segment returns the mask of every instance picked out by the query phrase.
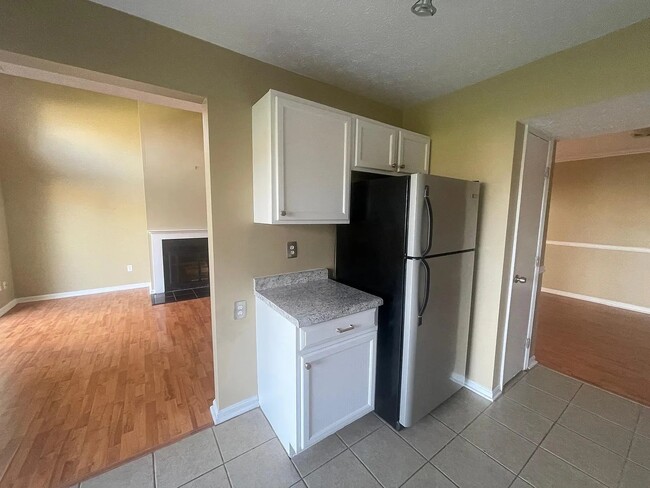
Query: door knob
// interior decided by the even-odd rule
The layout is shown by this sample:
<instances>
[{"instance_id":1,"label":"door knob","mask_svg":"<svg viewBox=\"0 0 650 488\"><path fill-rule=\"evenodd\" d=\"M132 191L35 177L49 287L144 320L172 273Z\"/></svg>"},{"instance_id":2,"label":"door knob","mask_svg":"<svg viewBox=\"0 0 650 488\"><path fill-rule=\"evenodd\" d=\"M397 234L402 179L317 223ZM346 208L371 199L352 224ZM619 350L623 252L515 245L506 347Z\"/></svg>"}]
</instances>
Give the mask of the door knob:
<instances>
[{"instance_id":1,"label":"door knob","mask_svg":"<svg viewBox=\"0 0 650 488\"><path fill-rule=\"evenodd\" d=\"M306 370L310 370L311 368L311 364L309 363L305 363L304 366Z\"/></svg>"},{"instance_id":2,"label":"door knob","mask_svg":"<svg viewBox=\"0 0 650 488\"><path fill-rule=\"evenodd\" d=\"M527 282L527 278L522 276L516 275L515 275L514 279L514 283L522 283L522 284Z\"/></svg>"}]
</instances>

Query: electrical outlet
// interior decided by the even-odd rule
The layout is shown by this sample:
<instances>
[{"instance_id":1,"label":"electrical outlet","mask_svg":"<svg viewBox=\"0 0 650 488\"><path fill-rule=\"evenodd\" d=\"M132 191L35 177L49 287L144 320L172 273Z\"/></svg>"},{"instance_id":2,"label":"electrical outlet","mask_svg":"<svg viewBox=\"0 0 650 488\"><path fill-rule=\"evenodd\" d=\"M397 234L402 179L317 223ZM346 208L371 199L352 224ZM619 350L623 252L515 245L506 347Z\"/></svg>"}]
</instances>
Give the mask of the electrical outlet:
<instances>
[{"instance_id":1,"label":"electrical outlet","mask_svg":"<svg viewBox=\"0 0 650 488\"><path fill-rule=\"evenodd\" d=\"M297 241L291 241L287 243L287 258L291 259L292 258L296 258L298 255L298 250Z\"/></svg>"},{"instance_id":2,"label":"electrical outlet","mask_svg":"<svg viewBox=\"0 0 650 488\"><path fill-rule=\"evenodd\" d=\"M126 266L127 270L127 272L132 272L133 270L133 265L130 265L130 264Z\"/></svg>"},{"instance_id":3,"label":"electrical outlet","mask_svg":"<svg viewBox=\"0 0 650 488\"><path fill-rule=\"evenodd\" d=\"M247 304L245 300L240 300L242 301L236 301L234 305L234 319L236 320L240 320L245 318L247 313Z\"/></svg>"}]
</instances>

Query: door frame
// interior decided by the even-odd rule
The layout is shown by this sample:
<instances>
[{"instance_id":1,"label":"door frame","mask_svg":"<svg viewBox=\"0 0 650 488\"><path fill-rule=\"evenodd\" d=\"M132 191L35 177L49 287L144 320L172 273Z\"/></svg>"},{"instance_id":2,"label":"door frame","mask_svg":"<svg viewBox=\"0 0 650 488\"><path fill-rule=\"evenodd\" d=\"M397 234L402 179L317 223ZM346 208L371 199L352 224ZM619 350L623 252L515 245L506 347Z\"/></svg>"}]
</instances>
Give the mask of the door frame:
<instances>
[{"instance_id":1,"label":"door frame","mask_svg":"<svg viewBox=\"0 0 650 488\"><path fill-rule=\"evenodd\" d=\"M501 362L499 376L499 388L503 392L506 353L515 269L515 261L518 244L517 239L521 204L525 196L522 191L527 143L529 133L549 142L549 146L546 163L546 174L544 180L542 203L540 211L540 220L537 232L536 261L535 270L533 278L531 304L528 317L527 340L523 353L523 359L522 370L531 368L536 362L531 354L532 342L535 323L537 301L541 288L541 275L545 270L543 265L544 261L545 245L553 165L555 155L556 139L543 131L526 124L518 123L515 147L515 161L517 176L517 184L514 188L517 196L512 229L512 246L505 245L508 253L506 259L507 273L503 272L506 280L505 301L504 328L501 343Z\"/></svg>"}]
</instances>

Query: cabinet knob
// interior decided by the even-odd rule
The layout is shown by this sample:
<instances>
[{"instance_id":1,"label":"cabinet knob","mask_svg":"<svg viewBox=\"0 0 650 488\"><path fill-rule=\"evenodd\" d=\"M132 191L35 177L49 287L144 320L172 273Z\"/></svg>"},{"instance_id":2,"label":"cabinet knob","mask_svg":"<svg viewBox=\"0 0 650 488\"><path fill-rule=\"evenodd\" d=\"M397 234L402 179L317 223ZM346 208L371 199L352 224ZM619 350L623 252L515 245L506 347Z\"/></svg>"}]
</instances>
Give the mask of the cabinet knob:
<instances>
[{"instance_id":1,"label":"cabinet knob","mask_svg":"<svg viewBox=\"0 0 650 488\"><path fill-rule=\"evenodd\" d=\"M401 169L404 169L405 168L405 164L403 164L399 165L400 170Z\"/></svg>"},{"instance_id":2,"label":"cabinet knob","mask_svg":"<svg viewBox=\"0 0 650 488\"><path fill-rule=\"evenodd\" d=\"M305 367L306 370L310 370L311 368L311 364L309 363L305 363L304 367Z\"/></svg>"},{"instance_id":3,"label":"cabinet knob","mask_svg":"<svg viewBox=\"0 0 650 488\"><path fill-rule=\"evenodd\" d=\"M280 213L281 216L286 216L287 214L288 213L284 210L283 209Z\"/></svg>"},{"instance_id":4,"label":"cabinet knob","mask_svg":"<svg viewBox=\"0 0 650 488\"><path fill-rule=\"evenodd\" d=\"M392 163L390 166L393 168L397 168L397 163Z\"/></svg>"}]
</instances>

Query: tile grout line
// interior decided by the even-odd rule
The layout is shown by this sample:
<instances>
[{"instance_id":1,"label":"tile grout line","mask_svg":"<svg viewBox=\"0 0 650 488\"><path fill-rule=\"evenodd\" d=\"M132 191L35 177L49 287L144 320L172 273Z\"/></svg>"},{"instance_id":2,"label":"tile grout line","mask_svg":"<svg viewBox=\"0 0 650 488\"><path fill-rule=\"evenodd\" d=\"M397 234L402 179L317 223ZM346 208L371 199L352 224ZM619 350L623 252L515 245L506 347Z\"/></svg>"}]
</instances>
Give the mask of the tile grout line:
<instances>
[{"instance_id":1,"label":"tile grout line","mask_svg":"<svg viewBox=\"0 0 650 488\"><path fill-rule=\"evenodd\" d=\"M399 487L403 487L413 478L421 471L429 465L431 467L441 474L442 474L444 478L448 480L454 487L459 488L457 484L455 483L450 479L441 471L430 462L432 461L428 461L414 473L405 480Z\"/></svg>"},{"instance_id":2,"label":"tile grout line","mask_svg":"<svg viewBox=\"0 0 650 488\"><path fill-rule=\"evenodd\" d=\"M599 418L600 419L605 421L618 427L623 429L628 432L635 434L635 431L628 428L601 415L586 408L581 406L574 403L570 403L570 405L575 407L581 410L591 414Z\"/></svg>"},{"instance_id":3,"label":"tile grout line","mask_svg":"<svg viewBox=\"0 0 650 488\"><path fill-rule=\"evenodd\" d=\"M221 449L219 443L216 433L216 425L211 427L211 428L215 442L217 446L218 451L222 461L222 465L220 465L224 467L224 472L226 473L226 477L230 488L232 488L232 483L228 472L226 468L226 462ZM218 468L213 468L216 469Z\"/></svg>"},{"instance_id":4,"label":"tile grout line","mask_svg":"<svg viewBox=\"0 0 650 488\"><path fill-rule=\"evenodd\" d=\"M370 469L356 454L350 447L349 450L351 453L361 464L372 477L372 478L376 480L380 487L389 488L384 485L374 474Z\"/></svg>"},{"instance_id":5,"label":"tile grout line","mask_svg":"<svg viewBox=\"0 0 650 488\"><path fill-rule=\"evenodd\" d=\"M607 485L571 462L565 459L542 446L543 442L554 427L558 421L554 422L549 431L544 437L540 443L537 450L535 452L540 448L551 455L571 466L578 471L589 477L597 483L604 487L608 486ZM585 384L584 382L583 384L574 395L569 403L570 406L571 403ZM558 419L562 416L568 407L568 404ZM620 485L620 477L616 485ZM561 424L557 424L561 427L565 427ZM583 436L582 437L590 441L590 440ZM595 441L594 444L599 445L595 443Z\"/></svg>"},{"instance_id":6,"label":"tile grout line","mask_svg":"<svg viewBox=\"0 0 650 488\"><path fill-rule=\"evenodd\" d=\"M435 409L426 415L428 415L449 429L455 435L446 443L429 459L427 461L423 467L429 464L440 473L456 487L459 486L441 470L433 463L433 459L457 438L462 434L458 433L432 414ZM461 432L463 431L484 413L495 401L491 401L484 408L479 408L480 412L476 417L469 422ZM421 467L420 469L405 481L404 484L422 469ZM407 440L402 437L407 444L411 445ZM413 445L412 447L417 451ZM474 393L468 390L475 395Z\"/></svg>"},{"instance_id":7,"label":"tile grout line","mask_svg":"<svg viewBox=\"0 0 650 488\"><path fill-rule=\"evenodd\" d=\"M157 488L157 480L155 467L156 465L156 459L153 452L150 454L152 458L152 467L153 483L153 487L156 488Z\"/></svg>"},{"instance_id":8,"label":"tile grout line","mask_svg":"<svg viewBox=\"0 0 650 488\"><path fill-rule=\"evenodd\" d=\"M565 407L558 417L553 423L547 432L540 441L537 445L536 449L533 452L516 475L514 481L519 478L521 474L535 454L540 448L547 452L546 449L542 448L542 444L547 437L550 433L553 428L557 423L571 403L575 398L584 385L584 383L582 383ZM561 457L555 456L563 461ZM524 479L525 482L528 483L528 481ZM554 455L553 453L550 454Z\"/></svg>"}]
</instances>

